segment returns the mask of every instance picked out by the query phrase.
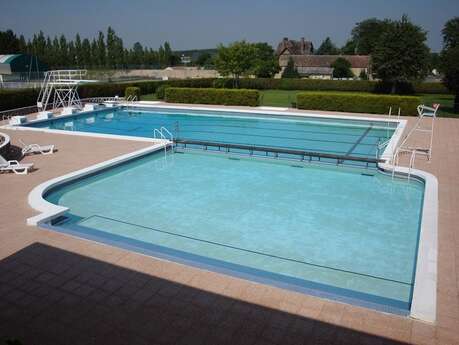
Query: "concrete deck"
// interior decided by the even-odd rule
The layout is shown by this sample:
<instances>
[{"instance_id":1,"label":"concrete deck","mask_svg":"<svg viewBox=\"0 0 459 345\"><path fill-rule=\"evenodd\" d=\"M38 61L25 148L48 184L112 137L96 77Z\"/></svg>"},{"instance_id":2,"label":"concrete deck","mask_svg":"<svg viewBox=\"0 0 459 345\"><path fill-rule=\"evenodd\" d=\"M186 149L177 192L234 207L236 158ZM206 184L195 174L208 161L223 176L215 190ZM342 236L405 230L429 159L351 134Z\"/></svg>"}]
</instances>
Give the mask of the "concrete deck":
<instances>
[{"instance_id":1,"label":"concrete deck","mask_svg":"<svg viewBox=\"0 0 459 345\"><path fill-rule=\"evenodd\" d=\"M459 234L457 229L459 202L459 119L438 119L436 126L432 163L418 159L416 167L433 173L439 180L439 254L437 324L431 325L414 320L329 301L153 258L26 225L26 219L36 213L28 206L27 195L33 187L51 178L148 146L145 142L102 139L26 131L3 131L10 135L13 145L20 138L27 142L56 145L59 150L55 155L26 157L23 162L34 162L38 169L26 176L7 174L0 175L0 342L6 338L18 338L25 344L403 344L459 344Z\"/></svg>"}]
</instances>

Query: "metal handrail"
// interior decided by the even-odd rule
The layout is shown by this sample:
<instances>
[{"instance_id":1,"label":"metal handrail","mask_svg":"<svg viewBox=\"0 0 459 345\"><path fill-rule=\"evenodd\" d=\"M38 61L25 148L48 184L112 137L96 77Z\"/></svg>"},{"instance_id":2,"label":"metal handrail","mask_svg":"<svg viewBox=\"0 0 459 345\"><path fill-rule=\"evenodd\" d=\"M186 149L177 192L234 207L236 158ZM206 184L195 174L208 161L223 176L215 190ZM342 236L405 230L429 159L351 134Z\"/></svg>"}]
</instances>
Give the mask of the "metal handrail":
<instances>
[{"instance_id":1,"label":"metal handrail","mask_svg":"<svg viewBox=\"0 0 459 345\"><path fill-rule=\"evenodd\" d=\"M318 162L322 159L333 159L337 161L337 164L341 164L345 161L349 161L362 162L367 164L374 164L383 163L384 160L377 158L372 158L360 157L345 155L339 155L327 153L323 153L308 151L289 149L280 148L249 145L223 143L203 141L193 140L174 139L174 143L183 145L185 149L187 145L192 145L203 146L205 151L208 147L215 147L219 149L224 148L226 149L226 153L230 153L230 149L236 149L249 151L252 156L254 152L263 152L267 154L271 153L275 154L276 159L279 154L286 154L300 156L303 162L307 156L311 162L313 158L317 158Z\"/></svg>"},{"instance_id":2,"label":"metal handrail","mask_svg":"<svg viewBox=\"0 0 459 345\"><path fill-rule=\"evenodd\" d=\"M172 148L174 148L174 139L172 133L162 126L160 129L154 128L153 133L154 138L158 138L157 135L158 135L160 139L167 140L169 140L168 139L164 133L162 132L164 132L170 137L169 141L170 140L172 144ZM168 145L166 145L165 144L164 149L165 156L167 156L167 149Z\"/></svg>"},{"instance_id":3,"label":"metal handrail","mask_svg":"<svg viewBox=\"0 0 459 345\"><path fill-rule=\"evenodd\" d=\"M170 140L173 141L174 141L174 137L172 133L166 128L162 126L160 129L161 133L164 131L169 137Z\"/></svg>"}]
</instances>

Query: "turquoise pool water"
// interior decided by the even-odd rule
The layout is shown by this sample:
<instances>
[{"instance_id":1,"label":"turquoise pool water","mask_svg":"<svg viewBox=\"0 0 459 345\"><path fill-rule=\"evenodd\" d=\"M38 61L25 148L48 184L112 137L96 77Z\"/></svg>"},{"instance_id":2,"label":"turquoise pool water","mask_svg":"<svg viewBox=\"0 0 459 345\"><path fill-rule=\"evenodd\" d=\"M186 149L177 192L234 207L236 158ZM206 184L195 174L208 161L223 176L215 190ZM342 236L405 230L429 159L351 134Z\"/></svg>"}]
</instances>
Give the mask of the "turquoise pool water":
<instances>
[{"instance_id":1,"label":"turquoise pool water","mask_svg":"<svg viewBox=\"0 0 459 345\"><path fill-rule=\"evenodd\" d=\"M166 156L161 152L122 165L52 190L46 197L48 201L71 208L66 218L54 223L55 229L144 252L251 277L254 279L313 293L351 301L389 311L401 312L409 310L414 279L424 186L421 182L392 179L375 171L305 165L297 165L271 160L237 159L223 155L187 153L170 153Z\"/></svg>"},{"instance_id":2,"label":"turquoise pool water","mask_svg":"<svg viewBox=\"0 0 459 345\"><path fill-rule=\"evenodd\" d=\"M225 143L244 144L273 147L278 147L324 153L371 158L375 158L378 153L377 145L393 135L396 124L378 121L365 121L301 117L276 117L265 115L249 116L238 113L232 113L154 109L144 110L124 108L114 109L49 120L28 125L36 127L109 134L149 137L153 137L153 130L162 126L166 127L177 138L210 141Z\"/></svg>"}]
</instances>

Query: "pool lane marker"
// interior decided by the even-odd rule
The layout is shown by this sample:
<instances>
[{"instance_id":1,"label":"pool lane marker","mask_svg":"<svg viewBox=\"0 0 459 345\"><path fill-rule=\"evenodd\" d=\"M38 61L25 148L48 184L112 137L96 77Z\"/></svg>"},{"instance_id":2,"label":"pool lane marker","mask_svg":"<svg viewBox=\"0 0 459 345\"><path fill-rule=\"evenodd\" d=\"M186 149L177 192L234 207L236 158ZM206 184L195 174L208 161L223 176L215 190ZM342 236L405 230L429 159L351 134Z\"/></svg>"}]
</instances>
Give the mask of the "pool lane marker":
<instances>
[{"instance_id":1,"label":"pool lane marker","mask_svg":"<svg viewBox=\"0 0 459 345\"><path fill-rule=\"evenodd\" d=\"M75 224L79 226L86 226L81 224L86 221L91 219L98 218L113 222L124 224L130 226L136 227L141 229L150 230L165 234L179 237L191 240L222 247L236 250L272 258L319 268L326 269L338 272L385 281L401 285L412 286L412 282L401 281L394 279L377 276L359 272L356 272L344 269L326 266L305 261L298 259L285 257L274 254L267 253L255 250L245 248L241 248L233 245L222 243L173 232L166 230L162 230L148 226L143 225L117 219L110 217L97 214L94 214L90 216L82 219ZM95 230L104 231L96 228ZM88 228L94 229L90 227Z\"/></svg>"},{"instance_id":2,"label":"pool lane marker","mask_svg":"<svg viewBox=\"0 0 459 345\"><path fill-rule=\"evenodd\" d=\"M349 156L362 141L367 135L371 130L373 126L372 124L371 124L358 139L353 145L350 149L351 150L347 151L346 156Z\"/></svg>"}]
</instances>

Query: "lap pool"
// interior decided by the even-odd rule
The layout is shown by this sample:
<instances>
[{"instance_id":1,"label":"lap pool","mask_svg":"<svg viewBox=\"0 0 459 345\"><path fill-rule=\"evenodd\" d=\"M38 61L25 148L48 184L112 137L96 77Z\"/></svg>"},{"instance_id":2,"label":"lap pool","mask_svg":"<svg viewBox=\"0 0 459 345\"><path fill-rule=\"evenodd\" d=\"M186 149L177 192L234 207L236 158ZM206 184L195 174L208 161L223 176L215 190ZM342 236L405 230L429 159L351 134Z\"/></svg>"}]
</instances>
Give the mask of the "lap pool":
<instances>
[{"instance_id":1,"label":"lap pool","mask_svg":"<svg viewBox=\"0 0 459 345\"><path fill-rule=\"evenodd\" d=\"M72 131L145 137L153 137L155 128L166 127L176 138L226 143L254 145L302 150L314 152L369 158L374 158L382 154L382 150L378 150L378 144L382 143L391 138L397 126L397 122L349 120L343 120L338 118L272 116L261 114L229 113L210 111L200 111L119 107L115 109L111 109L42 121L27 124L31 127L44 128Z\"/></svg>"},{"instance_id":2,"label":"lap pool","mask_svg":"<svg viewBox=\"0 0 459 345\"><path fill-rule=\"evenodd\" d=\"M374 168L335 166L271 159L261 160L242 156L200 152L164 150L144 155L101 171L53 186L43 195L47 202L69 208L65 214L41 226L156 256L295 290L399 314L409 314L412 303L424 198L425 183L418 179L394 179ZM178 138L294 149L373 159L381 155L378 145L390 139L398 123L340 119L216 113L180 110L119 108L28 124L33 127L111 134L152 137L153 128L166 127Z\"/></svg>"}]
</instances>

